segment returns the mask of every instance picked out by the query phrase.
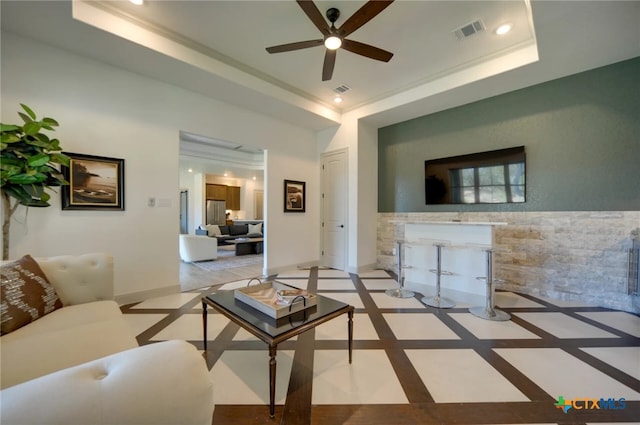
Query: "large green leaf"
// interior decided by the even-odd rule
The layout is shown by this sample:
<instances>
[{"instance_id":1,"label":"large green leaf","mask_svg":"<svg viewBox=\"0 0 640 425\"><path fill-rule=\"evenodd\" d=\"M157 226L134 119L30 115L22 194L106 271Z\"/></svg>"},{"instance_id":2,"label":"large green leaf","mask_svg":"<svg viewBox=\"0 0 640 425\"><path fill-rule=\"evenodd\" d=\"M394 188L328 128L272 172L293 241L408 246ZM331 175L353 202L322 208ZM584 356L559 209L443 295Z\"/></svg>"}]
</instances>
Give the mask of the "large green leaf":
<instances>
[{"instance_id":1,"label":"large green leaf","mask_svg":"<svg viewBox=\"0 0 640 425\"><path fill-rule=\"evenodd\" d=\"M10 177L9 176L9 180L11 183L23 185L32 184L37 182L37 178L33 175L30 175L26 173L20 173L22 174L17 174Z\"/></svg>"},{"instance_id":2,"label":"large green leaf","mask_svg":"<svg viewBox=\"0 0 640 425\"><path fill-rule=\"evenodd\" d=\"M59 153L53 153L49 156L51 157L51 162L63 165L67 167L71 166L70 165L70 158L66 155Z\"/></svg>"},{"instance_id":3,"label":"large green leaf","mask_svg":"<svg viewBox=\"0 0 640 425\"><path fill-rule=\"evenodd\" d=\"M18 112L18 115L22 118L25 123L31 122L34 120L28 116L28 115L21 112Z\"/></svg>"},{"instance_id":4,"label":"large green leaf","mask_svg":"<svg viewBox=\"0 0 640 425\"><path fill-rule=\"evenodd\" d=\"M59 126L59 123L55 120L51 118L47 117L46 117L42 119L43 126L46 125L52 127ZM52 129L50 130L54 131L54 129Z\"/></svg>"},{"instance_id":5,"label":"large green leaf","mask_svg":"<svg viewBox=\"0 0 640 425\"><path fill-rule=\"evenodd\" d=\"M23 187L26 192L32 197L39 198L41 198L44 193L45 195L44 187L40 185L34 185L24 185Z\"/></svg>"},{"instance_id":6,"label":"large green leaf","mask_svg":"<svg viewBox=\"0 0 640 425\"><path fill-rule=\"evenodd\" d=\"M49 155L48 155L44 153L40 153L42 154L35 155L28 158L27 162L30 167L39 167L44 165L48 163L50 159Z\"/></svg>"},{"instance_id":7,"label":"large green leaf","mask_svg":"<svg viewBox=\"0 0 640 425\"><path fill-rule=\"evenodd\" d=\"M21 170L24 164L24 162L19 159L13 158L8 157L4 155L2 155L0 163L0 169L16 169Z\"/></svg>"},{"instance_id":8,"label":"large green leaf","mask_svg":"<svg viewBox=\"0 0 640 425\"><path fill-rule=\"evenodd\" d=\"M1 142L4 143L15 143L20 141L21 139L17 134L8 132L4 132L0 137Z\"/></svg>"},{"instance_id":9,"label":"large green leaf","mask_svg":"<svg viewBox=\"0 0 640 425\"><path fill-rule=\"evenodd\" d=\"M51 205L47 202L39 199L34 198L30 198L29 200L25 202L21 202L23 205L31 207L48 207Z\"/></svg>"},{"instance_id":10,"label":"large green leaf","mask_svg":"<svg viewBox=\"0 0 640 425\"><path fill-rule=\"evenodd\" d=\"M10 196L14 198L21 204L26 205L31 202L32 198L25 190L23 186L17 185L5 185L2 190Z\"/></svg>"},{"instance_id":11,"label":"large green leaf","mask_svg":"<svg viewBox=\"0 0 640 425\"><path fill-rule=\"evenodd\" d=\"M26 105L21 103L21 107L28 113L30 117L34 120L36 119L36 115L35 114L32 110L31 108Z\"/></svg>"},{"instance_id":12,"label":"large green leaf","mask_svg":"<svg viewBox=\"0 0 640 425\"><path fill-rule=\"evenodd\" d=\"M0 124L0 130L2 133L11 131L15 131L20 129L20 127L12 124Z\"/></svg>"},{"instance_id":13,"label":"large green leaf","mask_svg":"<svg viewBox=\"0 0 640 425\"><path fill-rule=\"evenodd\" d=\"M33 122L28 122L24 124L23 129L25 134L28 135L34 135L38 133L41 129L42 128L40 123L39 122L31 121Z\"/></svg>"}]
</instances>

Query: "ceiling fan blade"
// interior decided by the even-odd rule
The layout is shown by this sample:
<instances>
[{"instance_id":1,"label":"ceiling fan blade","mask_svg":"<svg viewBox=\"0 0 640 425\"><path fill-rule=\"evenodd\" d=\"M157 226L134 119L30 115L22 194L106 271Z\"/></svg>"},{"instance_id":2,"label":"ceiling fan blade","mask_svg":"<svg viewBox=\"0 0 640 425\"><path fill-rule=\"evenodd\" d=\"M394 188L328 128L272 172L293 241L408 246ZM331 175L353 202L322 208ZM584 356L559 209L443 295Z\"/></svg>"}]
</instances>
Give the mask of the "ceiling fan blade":
<instances>
[{"instance_id":1,"label":"ceiling fan blade","mask_svg":"<svg viewBox=\"0 0 640 425\"><path fill-rule=\"evenodd\" d=\"M291 43L269 47L266 48L267 52L272 53L277 53L303 49L318 46L323 44L323 39L318 39L316 40L311 40Z\"/></svg>"},{"instance_id":2,"label":"ceiling fan blade","mask_svg":"<svg viewBox=\"0 0 640 425\"><path fill-rule=\"evenodd\" d=\"M336 50L326 49L322 73L322 81L331 80L335 64L336 54Z\"/></svg>"},{"instance_id":3,"label":"ceiling fan blade","mask_svg":"<svg viewBox=\"0 0 640 425\"><path fill-rule=\"evenodd\" d=\"M330 28L327 22L317 7L312 1L308 0L297 0L298 4L309 18L320 31L324 35L328 35L330 32Z\"/></svg>"},{"instance_id":4,"label":"ceiling fan blade","mask_svg":"<svg viewBox=\"0 0 640 425\"><path fill-rule=\"evenodd\" d=\"M376 16L393 2L393 0L382 1L380 0L372 0L365 4L343 23L341 27L338 30L342 37L345 37L352 33L368 22Z\"/></svg>"},{"instance_id":5,"label":"ceiling fan blade","mask_svg":"<svg viewBox=\"0 0 640 425\"><path fill-rule=\"evenodd\" d=\"M351 40L344 39L341 47L346 50L369 58L385 62L387 62L393 57L393 53L384 50L370 45Z\"/></svg>"}]
</instances>

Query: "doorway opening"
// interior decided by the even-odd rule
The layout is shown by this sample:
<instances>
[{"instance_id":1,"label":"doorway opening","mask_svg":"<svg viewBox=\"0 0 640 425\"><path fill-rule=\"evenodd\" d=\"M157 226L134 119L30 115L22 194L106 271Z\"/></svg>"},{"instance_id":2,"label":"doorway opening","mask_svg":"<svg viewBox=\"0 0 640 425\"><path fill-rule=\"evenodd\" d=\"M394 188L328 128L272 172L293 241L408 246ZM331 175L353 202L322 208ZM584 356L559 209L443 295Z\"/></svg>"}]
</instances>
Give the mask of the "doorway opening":
<instances>
[{"instance_id":1,"label":"doorway opening","mask_svg":"<svg viewBox=\"0 0 640 425\"><path fill-rule=\"evenodd\" d=\"M202 230L213 226L212 234L221 229L220 235L244 236L237 230L245 226L249 235L249 227L255 233L258 223L261 233L260 250L249 253L236 249L237 245L229 241L228 237L218 239L217 259L206 262L180 263L180 283L183 291L239 280L262 276L266 268L264 251L268 243L265 230L264 189L265 152L260 148L215 139L181 131L179 148L180 186L191 192L187 199L188 207L186 213L189 217L186 228L188 234L202 234ZM210 237L215 237L205 230L204 234ZM181 217L181 233L183 230Z\"/></svg>"}]
</instances>

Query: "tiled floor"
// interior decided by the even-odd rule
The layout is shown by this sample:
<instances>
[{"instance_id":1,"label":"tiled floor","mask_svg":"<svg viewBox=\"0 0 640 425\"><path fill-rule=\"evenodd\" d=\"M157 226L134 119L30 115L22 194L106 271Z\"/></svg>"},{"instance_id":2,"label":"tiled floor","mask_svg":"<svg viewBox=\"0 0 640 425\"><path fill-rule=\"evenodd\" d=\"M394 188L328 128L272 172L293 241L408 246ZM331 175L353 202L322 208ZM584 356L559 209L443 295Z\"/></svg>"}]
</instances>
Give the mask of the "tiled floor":
<instances>
[{"instance_id":1,"label":"tiled floor","mask_svg":"<svg viewBox=\"0 0 640 425\"><path fill-rule=\"evenodd\" d=\"M640 317L629 313L535 298L527 295L502 292L496 294L496 306L512 314L512 320L505 322L486 321L471 315L463 302L453 309L439 310L421 304L422 293L407 299L390 298L383 291L396 286L394 279L382 270L357 276L338 271L315 269L295 270L280 274L277 279L350 304L355 307L353 364L348 364L346 327L343 320L334 318L309 332L279 345L277 358L276 419L268 419L268 357L266 345L210 309L208 328L209 352L204 353L215 383L215 401L214 424L251 424L274 423L323 425L346 424L541 424L640 423ZM215 290L245 286L248 279L216 287L149 300L122 308L141 345L167 339L186 339L202 350L202 325L200 297ZM295 378L309 372L304 365L313 365L312 385L299 387ZM554 405L560 397L574 401L574 406L565 413ZM307 408L299 411L288 407L290 400L308 399ZM602 399L616 399L618 409L611 409ZM314 350L303 350L304 344L314 344Z\"/></svg>"}]
</instances>

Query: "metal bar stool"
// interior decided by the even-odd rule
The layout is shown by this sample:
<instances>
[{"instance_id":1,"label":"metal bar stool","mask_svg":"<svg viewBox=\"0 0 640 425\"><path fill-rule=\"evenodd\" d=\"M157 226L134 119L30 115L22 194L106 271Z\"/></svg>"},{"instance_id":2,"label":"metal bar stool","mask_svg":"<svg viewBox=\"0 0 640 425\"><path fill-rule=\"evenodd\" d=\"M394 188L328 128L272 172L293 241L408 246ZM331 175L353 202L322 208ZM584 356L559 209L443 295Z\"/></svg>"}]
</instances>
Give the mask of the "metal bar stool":
<instances>
[{"instance_id":1,"label":"metal bar stool","mask_svg":"<svg viewBox=\"0 0 640 425\"><path fill-rule=\"evenodd\" d=\"M452 272L442 270L441 262L442 248L445 244L440 242L434 244L436 251L436 269L430 269L429 271L436 274L436 296L432 297L422 297L421 302L429 306L439 308L451 308L455 306L455 302L447 298L441 297L441 275L453 275Z\"/></svg>"},{"instance_id":2,"label":"metal bar stool","mask_svg":"<svg viewBox=\"0 0 640 425\"><path fill-rule=\"evenodd\" d=\"M475 278L486 282L486 306L477 306L469 308L470 313L480 318L493 321L509 321L511 316L505 312L494 308L495 298L495 292L493 274L493 250L490 248L484 250L486 258L486 276Z\"/></svg>"},{"instance_id":3,"label":"metal bar stool","mask_svg":"<svg viewBox=\"0 0 640 425\"><path fill-rule=\"evenodd\" d=\"M397 272L399 288L386 290L385 293L386 295L397 298L410 298L414 297L415 293L411 291L404 289L404 268L402 260L403 255L403 251L404 245L402 241L397 241L397 254L398 274Z\"/></svg>"}]
</instances>

